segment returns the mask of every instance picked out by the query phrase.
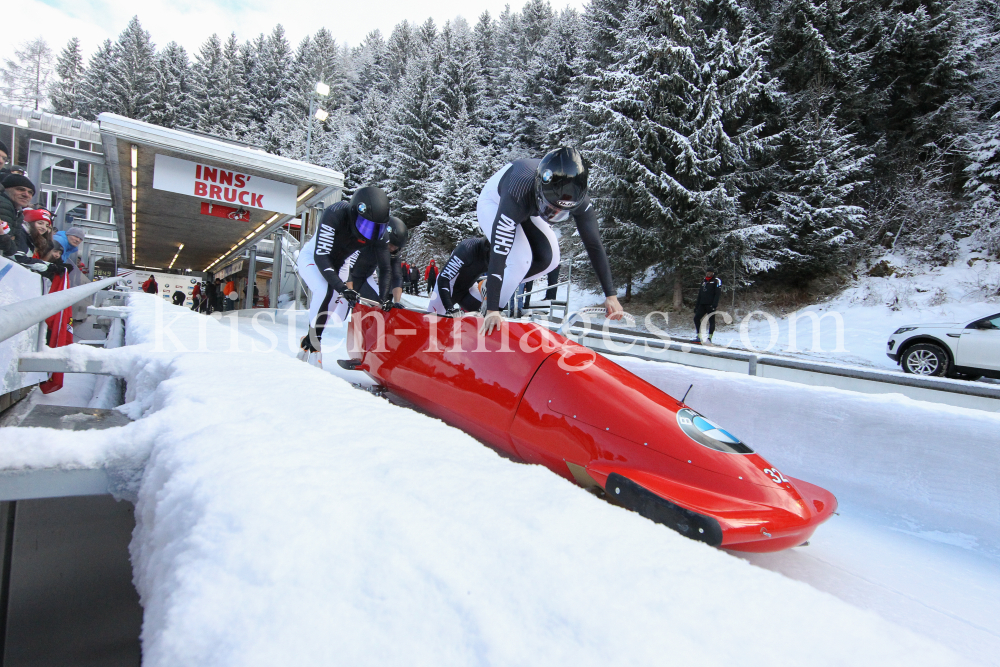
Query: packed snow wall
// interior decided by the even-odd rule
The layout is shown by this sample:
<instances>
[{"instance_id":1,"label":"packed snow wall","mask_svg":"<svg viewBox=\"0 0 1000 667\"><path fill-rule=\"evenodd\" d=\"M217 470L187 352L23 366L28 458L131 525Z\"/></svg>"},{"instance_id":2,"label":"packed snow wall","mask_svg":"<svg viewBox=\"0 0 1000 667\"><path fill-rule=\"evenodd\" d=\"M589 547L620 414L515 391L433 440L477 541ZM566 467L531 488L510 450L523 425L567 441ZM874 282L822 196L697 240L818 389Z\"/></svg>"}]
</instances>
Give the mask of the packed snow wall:
<instances>
[{"instance_id":1,"label":"packed snow wall","mask_svg":"<svg viewBox=\"0 0 1000 667\"><path fill-rule=\"evenodd\" d=\"M686 402L711 419L716 420L788 474L812 480L831 490L843 504L856 503L909 520L924 529L971 534L987 549L1000 550L1000 414L917 401L897 394L872 395L689 367L616 357L617 362L673 396L681 395L693 384Z\"/></svg>"}]
</instances>

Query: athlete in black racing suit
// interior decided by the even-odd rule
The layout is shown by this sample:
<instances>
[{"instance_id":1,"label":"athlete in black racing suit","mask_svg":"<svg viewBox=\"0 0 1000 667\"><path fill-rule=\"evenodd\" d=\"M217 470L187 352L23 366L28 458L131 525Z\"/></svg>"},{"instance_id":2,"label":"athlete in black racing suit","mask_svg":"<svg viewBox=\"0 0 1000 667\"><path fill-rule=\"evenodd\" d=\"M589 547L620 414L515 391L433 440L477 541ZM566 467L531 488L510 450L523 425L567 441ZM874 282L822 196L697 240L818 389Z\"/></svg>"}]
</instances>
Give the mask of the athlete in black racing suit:
<instances>
[{"instance_id":1,"label":"athlete in black racing suit","mask_svg":"<svg viewBox=\"0 0 1000 667\"><path fill-rule=\"evenodd\" d=\"M359 294L347 286L339 274L347 258L356 251L371 245L380 271L380 294L389 294L390 260L388 245L381 237L388 220L388 200L381 188L369 187L360 188L349 202L339 202L325 209L320 219L316 234L301 249L299 257L299 273L313 292L310 303L310 332L302 341L303 350L318 351L323 330L331 313L342 321L350 307L358 301ZM330 307L343 304L347 306L342 312Z\"/></svg>"},{"instance_id":2,"label":"athlete in black racing suit","mask_svg":"<svg viewBox=\"0 0 1000 667\"><path fill-rule=\"evenodd\" d=\"M490 241L482 236L460 242L439 274L434 291L431 295L428 310L440 315L453 314L458 307L467 312L479 311L482 301L476 282L488 269L490 258Z\"/></svg>"},{"instance_id":3,"label":"athlete in black racing suit","mask_svg":"<svg viewBox=\"0 0 1000 667\"><path fill-rule=\"evenodd\" d=\"M392 303L397 304L401 301L404 278L401 263L401 252L408 240L408 228L398 217L390 216L387 228L382 239L387 245L390 257L391 273L390 287L392 294ZM364 298L384 303L388 298L388 293L380 291L377 295L373 278L378 266L378 245L369 245L361 250L351 269L349 284ZM379 270L379 288L384 273Z\"/></svg>"},{"instance_id":4,"label":"athlete in black racing suit","mask_svg":"<svg viewBox=\"0 0 1000 667\"><path fill-rule=\"evenodd\" d=\"M565 221L571 214L606 297L604 305L610 319L619 319L623 311L618 302L606 253L600 238L596 213L587 194L587 168L579 152L572 148L560 148L537 160L518 160L504 167L487 182L478 200L477 217L481 228L492 244L486 284L487 315L483 330L488 334L501 324L500 305L507 302L519 284L545 275L559 264L559 247L555 234L548 223Z\"/></svg>"}]
</instances>

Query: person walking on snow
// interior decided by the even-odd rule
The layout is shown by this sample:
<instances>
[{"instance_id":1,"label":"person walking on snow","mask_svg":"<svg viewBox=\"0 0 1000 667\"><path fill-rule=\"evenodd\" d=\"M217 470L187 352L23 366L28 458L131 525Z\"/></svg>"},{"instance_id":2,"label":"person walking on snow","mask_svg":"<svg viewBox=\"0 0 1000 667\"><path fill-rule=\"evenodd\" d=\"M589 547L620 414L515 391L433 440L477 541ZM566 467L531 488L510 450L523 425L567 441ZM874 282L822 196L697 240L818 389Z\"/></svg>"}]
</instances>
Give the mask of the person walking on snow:
<instances>
[{"instance_id":1,"label":"person walking on snow","mask_svg":"<svg viewBox=\"0 0 1000 667\"><path fill-rule=\"evenodd\" d=\"M520 284L543 276L560 264L560 251L556 236L549 224L574 218L577 229L606 297L604 305L608 319L620 319L624 312L617 299L606 253L601 241L596 213L587 193L588 168L576 148L562 147L547 154L541 159L521 159L507 165L490 178L478 199L477 214L479 225L492 245L486 285L487 312L483 328L487 335L501 326L500 304L507 303Z\"/></svg>"},{"instance_id":2,"label":"person walking on snow","mask_svg":"<svg viewBox=\"0 0 1000 667\"><path fill-rule=\"evenodd\" d=\"M389 222L389 199L382 189L372 186L358 188L349 202L338 202L325 209L320 219L316 234L303 245L298 258L299 274L307 284L312 294L309 307L310 331L301 341L301 348L308 352L318 352L323 330L331 317L336 325L346 320L347 313L360 299L359 292L346 286L347 275L341 277L340 272L349 256L369 245L373 245L379 272L380 295L388 294L391 277L391 262L388 244L382 237ZM392 309L392 301L387 299L381 304L384 310Z\"/></svg>"},{"instance_id":3,"label":"person walking on snow","mask_svg":"<svg viewBox=\"0 0 1000 667\"><path fill-rule=\"evenodd\" d=\"M700 343L711 343L715 328L715 315L721 295L721 281L715 277L715 270L710 268L706 270L706 275L700 287L694 310L694 320L696 331L696 338L691 342ZM708 330L707 337L705 333L706 318Z\"/></svg>"}]
</instances>

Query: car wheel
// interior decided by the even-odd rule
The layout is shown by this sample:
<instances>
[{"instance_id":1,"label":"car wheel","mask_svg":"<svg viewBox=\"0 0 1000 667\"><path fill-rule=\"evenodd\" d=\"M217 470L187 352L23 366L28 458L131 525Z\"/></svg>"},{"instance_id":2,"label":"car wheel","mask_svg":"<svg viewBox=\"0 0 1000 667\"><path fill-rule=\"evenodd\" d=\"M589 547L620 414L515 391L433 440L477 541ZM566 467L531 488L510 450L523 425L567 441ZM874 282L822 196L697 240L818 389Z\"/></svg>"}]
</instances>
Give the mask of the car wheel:
<instances>
[{"instance_id":1,"label":"car wheel","mask_svg":"<svg viewBox=\"0 0 1000 667\"><path fill-rule=\"evenodd\" d=\"M924 376L944 376L948 370L949 360L947 354L940 346L928 343L920 343L908 348L901 359L901 365L904 372Z\"/></svg>"}]
</instances>

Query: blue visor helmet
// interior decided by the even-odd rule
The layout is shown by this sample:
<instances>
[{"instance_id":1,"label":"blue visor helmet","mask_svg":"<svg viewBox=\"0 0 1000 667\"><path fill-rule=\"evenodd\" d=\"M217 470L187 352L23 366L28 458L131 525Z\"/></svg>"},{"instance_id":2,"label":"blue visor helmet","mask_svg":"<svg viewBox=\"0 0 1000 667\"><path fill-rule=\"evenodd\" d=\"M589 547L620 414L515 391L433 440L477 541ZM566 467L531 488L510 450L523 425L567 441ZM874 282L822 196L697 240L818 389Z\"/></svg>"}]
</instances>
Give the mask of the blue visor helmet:
<instances>
[{"instance_id":1,"label":"blue visor helmet","mask_svg":"<svg viewBox=\"0 0 1000 667\"><path fill-rule=\"evenodd\" d=\"M359 214L356 219L355 225L358 233L363 239L373 241L381 237L385 232L387 224L377 224Z\"/></svg>"}]
</instances>

